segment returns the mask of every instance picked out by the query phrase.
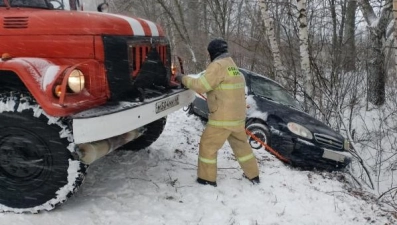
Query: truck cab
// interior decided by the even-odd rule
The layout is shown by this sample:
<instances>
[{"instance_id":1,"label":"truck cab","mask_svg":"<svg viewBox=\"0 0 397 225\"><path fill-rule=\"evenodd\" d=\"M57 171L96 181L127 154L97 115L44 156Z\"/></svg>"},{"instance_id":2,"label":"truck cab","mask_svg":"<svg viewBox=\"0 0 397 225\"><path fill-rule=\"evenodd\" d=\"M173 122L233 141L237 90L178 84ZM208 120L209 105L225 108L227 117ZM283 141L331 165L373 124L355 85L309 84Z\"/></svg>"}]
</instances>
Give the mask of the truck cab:
<instances>
[{"instance_id":1,"label":"truck cab","mask_svg":"<svg viewBox=\"0 0 397 225\"><path fill-rule=\"evenodd\" d=\"M137 150L147 147L159 137L164 127L167 115L189 104L194 98L194 93L172 84L171 51L169 43L164 31L159 25L145 19L100 12L84 11L84 4L78 0L0 0L0 211L27 212L34 212L51 209L65 201L81 185L89 164L116 149Z\"/></svg>"}]
</instances>

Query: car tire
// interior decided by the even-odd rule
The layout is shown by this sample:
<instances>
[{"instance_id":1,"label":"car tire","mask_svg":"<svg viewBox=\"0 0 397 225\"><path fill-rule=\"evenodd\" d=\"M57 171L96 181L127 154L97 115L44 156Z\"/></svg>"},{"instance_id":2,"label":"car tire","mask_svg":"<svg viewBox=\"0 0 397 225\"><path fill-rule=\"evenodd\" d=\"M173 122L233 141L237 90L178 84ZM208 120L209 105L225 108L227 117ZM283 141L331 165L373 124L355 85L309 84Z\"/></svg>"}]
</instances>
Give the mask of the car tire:
<instances>
[{"instance_id":1,"label":"car tire","mask_svg":"<svg viewBox=\"0 0 397 225\"><path fill-rule=\"evenodd\" d=\"M249 121L246 126L246 129L249 131L263 142L268 145L270 146L271 144L270 134L269 130L266 125L265 125L259 121L255 120L251 121ZM248 142L252 148L257 150L262 148L263 146L253 138L249 136L248 138Z\"/></svg>"},{"instance_id":2,"label":"car tire","mask_svg":"<svg viewBox=\"0 0 397 225\"><path fill-rule=\"evenodd\" d=\"M145 126L144 127L144 131L142 135L136 139L124 145L119 148L120 150L133 151L138 151L147 147L148 147L157 140L163 131L166 124L166 117L163 117Z\"/></svg>"},{"instance_id":3,"label":"car tire","mask_svg":"<svg viewBox=\"0 0 397 225\"><path fill-rule=\"evenodd\" d=\"M67 200L76 191L83 181L87 167L74 157L75 146L73 142L73 137L71 132L67 125L58 118L49 116L37 105L31 97L20 94L0 93L0 207L0 211L4 212L9 211L19 213L23 213L27 212L36 213L43 210L50 210Z\"/></svg>"}]
</instances>

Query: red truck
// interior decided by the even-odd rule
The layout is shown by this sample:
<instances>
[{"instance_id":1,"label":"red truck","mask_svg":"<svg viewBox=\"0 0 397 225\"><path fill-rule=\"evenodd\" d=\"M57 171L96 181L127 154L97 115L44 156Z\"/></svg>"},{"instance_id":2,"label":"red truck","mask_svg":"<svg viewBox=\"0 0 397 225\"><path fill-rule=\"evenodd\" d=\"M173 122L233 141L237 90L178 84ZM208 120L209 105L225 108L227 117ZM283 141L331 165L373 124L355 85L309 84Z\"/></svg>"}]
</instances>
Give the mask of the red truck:
<instances>
[{"instance_id":1,"label":"red truck","mask_svg":"<svg viewBox=\"0 0 397 225\"><path fill-rule=\"evenodd\" d=\"M159 137L163 130L167 115L189 104L194 98L194 93L172 84L171 54L170 45L161 27L151 21L107 13L82 11L81 0L0 0L0 211L10 211L19 213L49 210L66 201L82 184L88 165L99 158L116 149L138 150L147 147Z\"/></svg>"}]
</instances>

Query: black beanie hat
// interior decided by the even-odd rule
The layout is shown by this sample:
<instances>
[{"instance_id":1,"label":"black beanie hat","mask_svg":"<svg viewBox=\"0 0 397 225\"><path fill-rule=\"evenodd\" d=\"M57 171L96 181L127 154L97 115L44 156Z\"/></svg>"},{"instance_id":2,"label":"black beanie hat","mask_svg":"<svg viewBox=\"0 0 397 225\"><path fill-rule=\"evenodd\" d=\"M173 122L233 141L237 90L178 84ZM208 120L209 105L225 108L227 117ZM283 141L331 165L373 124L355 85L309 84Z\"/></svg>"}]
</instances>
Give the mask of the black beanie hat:
<instances>
[{"instance_id":1,"label":"black beanie hat","mask_svg":"<svg viewBox=\"0 0 397 225\"><path fill-rule=\"evenodd\" d=\"M209 44L207 49L210 55L210 58L212 62L215 58L224 53L227 53L228 51L228 45L226 41L221 38L214 38Z\"/></svg>"}]
</instances>

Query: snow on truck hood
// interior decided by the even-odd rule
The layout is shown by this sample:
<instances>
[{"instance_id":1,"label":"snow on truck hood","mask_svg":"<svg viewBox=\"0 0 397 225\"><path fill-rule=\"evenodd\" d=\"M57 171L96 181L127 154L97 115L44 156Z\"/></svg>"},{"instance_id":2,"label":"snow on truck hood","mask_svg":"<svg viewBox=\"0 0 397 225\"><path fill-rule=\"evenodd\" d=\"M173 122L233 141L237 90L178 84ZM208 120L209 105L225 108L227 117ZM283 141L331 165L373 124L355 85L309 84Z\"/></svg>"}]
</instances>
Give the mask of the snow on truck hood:
<instances>
[{"instance_id":1,"label":"snow on truck hood","mask_svg":"<svg viewBox=\"0 0 397 225\"><path fill-rule=\"evenodd\" d=\"M27 9L17 13L4 11L4 18L11 17L23 17L28 19L28 26L23 29L8 30L7 34L12 35L12 33L19 34L29 32L30 35L99 35L103 34L108 35L124 35L128 36L132 35L141 36L164 36L164 33L161 27L150 21L134 17L130 17L108 13L93 12L71 11L40 10L34 9Z\"/></svg>"}]
</instances>

